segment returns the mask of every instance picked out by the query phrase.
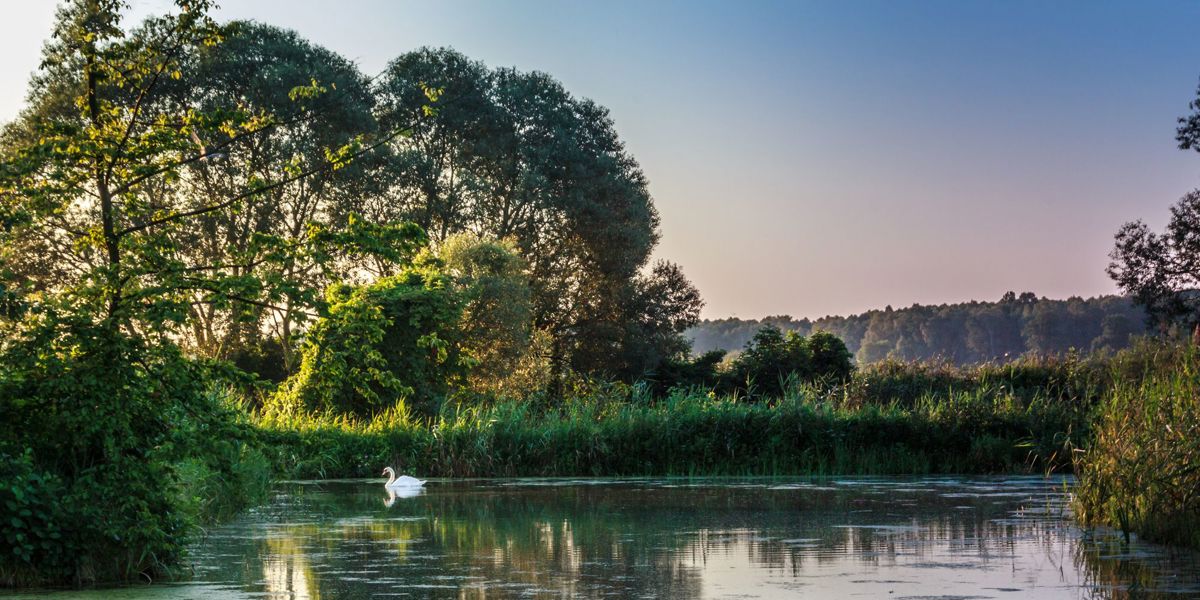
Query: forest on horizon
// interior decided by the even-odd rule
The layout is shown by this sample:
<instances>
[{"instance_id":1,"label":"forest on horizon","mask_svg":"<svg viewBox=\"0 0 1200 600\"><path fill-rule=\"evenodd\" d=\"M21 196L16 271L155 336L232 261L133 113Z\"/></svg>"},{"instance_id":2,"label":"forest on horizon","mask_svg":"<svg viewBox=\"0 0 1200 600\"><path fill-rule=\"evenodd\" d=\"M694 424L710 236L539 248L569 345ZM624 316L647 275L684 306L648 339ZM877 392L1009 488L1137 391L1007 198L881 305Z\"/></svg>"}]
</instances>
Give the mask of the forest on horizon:
<instances>
[{"instance_id":1,"label":"forest on horizon","mask_svg":"<svg viewBox=\"0 0 1200 600\"><path fill-rule=\"evenodd\" d=\"M1014 358L1025 354L1062 355L1074 350L1079 352L1114 351L1128 347L1134 337L1148 332L1146 311L1126 296L1109 295L1090 298L1073 297L1063 300L1040 298L1031 292L1008 292L997 302L979 301L934 305L915 305L894 310L891 306L848 316L828 316L813 320L786 315L768 316L761 319L705 319L685 332L696 356L712 350L738 351L763 327L770 325L806 336L815 331L826 331L842 339L860 364L876 362L887 359L911 360L942 360L957 364L969 364Z\"/></svg>"}]
</instances>

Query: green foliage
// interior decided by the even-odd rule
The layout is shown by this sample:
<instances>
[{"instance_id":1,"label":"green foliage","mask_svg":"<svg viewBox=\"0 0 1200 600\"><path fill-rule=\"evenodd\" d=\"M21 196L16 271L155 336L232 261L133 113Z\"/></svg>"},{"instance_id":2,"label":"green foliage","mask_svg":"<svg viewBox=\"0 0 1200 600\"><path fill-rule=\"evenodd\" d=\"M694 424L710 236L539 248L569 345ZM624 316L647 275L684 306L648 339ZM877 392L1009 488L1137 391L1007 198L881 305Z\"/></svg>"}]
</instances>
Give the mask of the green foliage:
<instances>
[{"instance_id":1,"label":"green foliage","mask_svg":"<svg viewBox=\"0 0 1200 600\"><path fill-rule=\"evenodd\" d=\"M790 376L807 379L810 374L811 353L804 337L792 332L785 334L775 327L768 326L759 330L735 360L731 370L731 379L751 396L778 397Z\"/></svg>"},{"instance_id":2,"label":"green foliage","mask_svg":"<svg viewBox=\"0 0 1200 600\"><path fill-rule=\"evenodd\" d=\"M114 581L157 577L180 559L190 526L206 513L188 508L176 489L181 483L172 466L187 460L218 473L248 472L241 460L252 442L251 431L208 393L211 370L186 359L168 347L153 347L107 328L41 309L4 341L0 355L0 420L8 425L0 432L0 467L7 472L0 510L6 539L15 540L20 551L0 556L0 573L6 583ZM230 480L227 490L240 487L242 496L229 496L230 506L262 497L243 480Z\"/></svg>"},{"instance_id":3,"label":"green foliage","mask_svg":"<svg viewBox=\"0 0 1200 600\"><path fill-rule=\"evenodd\" d=\"M848 379L853 371L852 355L842 340L829 332L817 331L808 337L807 342L810 363L809 370L816 377L835 382L840 382Z\"/></svg>"},{"instance_id":4,"label":"green foliage","mask_svg":"<svg viewBox=\"0 0 1200 600\"><path fill-rule=\"evenodd\" d=\"M664 397L670 394L673 389L711 389L717 386L721 375L717 370L727 354L722 350L712 350L694 358L674 358L663 361L655 372L648 377L656 396Z\"/></svg>"},{"instance_id":5,"label":"green foliage","mask_svg":"<svg viewBox=\"0 0 1200 600\"><path fill-rule=\"evenodd\" d=\"M482 404L446 404L435 420L424 420L398 409L367 419L333 419L320 414L258 415L273 464L289 477L371 476L379 464L390 463L431 475L454 476L901 473L1046 471L1072 468L1071 451L1091 439L1094 408L1122 381L1135 381L1147 373L1169 371L1160 345L1145 344L1113 356L1026 359L966 368L943 364L888 362L852 372L847 381L805 383L795 376L784 379L780 394L759 402L746 402L744 393L719 395L711 390L711 370L721 360L718 352L694 361L706 367L689 373L684 362L677 368L678 378L699 377L704 383L689 390L684 384L661 396L650 386L580 382L562 404L504 401ZM767 335L763 348L787 349L787 337Z\"/></svg>"},{"instance_id":6,"label":"green foliage","mask_svg":"<svg viewBox=\"0 0 1200 600\"><path fill-rule=\"evenodd\" d=\"M1142 221L1127 223L1116 234L1114 248L1110 254L1112 262L1106 271L1124 292L1130 295L1163 330L1178 325L1186 334L1200 333L1200 296L1195 292L1200 283L1200 262L1197 251L1200 246L1200 191L1191 191L1171 208L1171 217L1163 234L1156 234ZM1186 146L1191 147L1197 134L1193 131ZM1194 116L1190 127L1195 127L1196 118Z\"/></svg>"},{"instance_id":7,"label":"green foliage","mask_svg":"<svg viewBox=\"0 0 1200 600\"><path fill-rule=\"evenodd\" d=\"M306 336L300 370L283 384L271 402L275 411L311 411L368 416L392 407L400 400L423 414L433 414L450 386L463 380L470 363L462 353L459 324L464 304L445 276L432 265L408 270L363 286L335 285L327 291L328 315L316 321Z\"/></svg>"},{"instance_id":8,"label":"green foliage","mask_svg":"<svg viewBox=\"0 0 1200 600\"><path fill-rule=\"evenodd\" d=\"M47 94L49 107L34 106L24 114L24 122L6 131L3 166L0 170L0 214L11 216L12 227L3 229L0 260L16 289L50 290L70 297L78 309L124 324L134 319L151 332L181 322L188 303L182 291L196 289L194 284L226 285L223 280L185 273L166 237L178 220L177 207L163 204L154 184L173 181L181 163L198 160L189 133L200 121L242 132L262 125L260 117L240 112L207 115L180 109L170 116L146 114L154 88L180 71L180 56L220 41L220 33L206 14L209 2L179 2L177 14L150 20L147 27L163 35L128 35L120 26L121 2L83 2L67 2L58 15L54 40L45 47L44 68L48 77L34 82L34 95Z\"/></svg>"},{"instance_id":9,"label":"green foliage","mask_svg":"<svg viewBox=\"0 0 1200 600\"><path fill-rule=\"evenodd\" d=\"M571 95L560 83L544 73L489 68L450 49L423 48L393 59L375 87L384 127L410 126L410 136L395 141L390 167L380 175L390 181L386 218L412 221L425 228L436 246L466 230L494 239L513 240L528 268L534 327L552 338L549 357L560 382L568 368L587 375L608 375L632 381L683 347L678 334L697 317L699 297L677 267L647 264L658 237L659 220L640 168L621 143L607 109ZM427 119L430 88L440 91L436 109Z\"/></svg>"},{"instance_id":10,"label":"green foliage","mask_svg":"<svg viewBox=\"0 0 1200 600\"><path fill-rule=\"evenodd\" d=\"M625 381L636 381L657 370L666 361L677 360L688 354L690 346L682 336L682 332L697 322L703 303L695 286L687 279L678 265L667 261L657 261L649 272L634 279L623 304L625 308L624 331L615 337L625 341L615 348L605 349L605 345L594 340L580 346L581 356L600 350L604 357L595 359L606 365L606 373Z\"/></svg>"},{"instance_id":11,"label":"green foliage","mask_svg":"<svg viewBox=\"0 0 1200 600\"><path fill-rule=\"evenodd\" d=\"M411 264L418 253L427 247L428 239L424 231L413 223L396 222L376 223L365 220L356 213L349 213L344 227L335 229L316 223L308 223L308 243L312 250L314 261L332 275L335 281L341 282L353 279L356 271L367 269L370 275L385 275L393 273L405 265Z\"/></svg>"},{"instance_id":12,"label":"green foliage","mask_svg":"<svg viewBox=\"0 0 1200 600\"><path fill-rule=\"evenodd\" d=\"M520 382L521 363L537 359L532 341L533 310L530 284L525 263L512 240L492 240L465 233L452 236L439 248L438 256L465 302L461 326L464 353L469 356L473 365L470 375L471 388L475 391L510 395L530 392Z\"/></svg>"},{"instance_id":13,"label":"green foliage","mask_svg":"<svg viewBox=\"0 0 1200 600\"><path fill-rule=\"evenodd\" d=\"M313 416L263 419L263 436L275 467L289 477L374 476L382 463L433 476L575 476L759 474L839 474L968 473L1026 471L1062 466L1047 460L1063 443L1059 432L1071 431L1079 415L1047 403L1024 404L1004 396L958 394L928 398L910 409L893 405L844 408L812 387L793 387L773 403L745 403L731 396L681 392L651 403L634 387L619 385L596 388L588 396L572 397L556 408L539 408L528 403L508 402L484 406L447 406L432 423L392 414L369 420L337 420Z\"/></svg>"},{"instance_id":14,"label":"green foliage","mask_svg":"<svg viewBox=\"0 0 1200 600\"><path fill-rule=\"evenodd\" d=\"M868 365L860 369L837 390L845 403L852 405L876 404L893 402L905 406L911 406L925 395L958 392L1008 394L1027 402L1041 397L1070 406L1087 407L1095 404L1114 376L1115 370L1141 352L1126 352L1115 358L1097 356L1082 358L1076 356L1058 357L1024 357L1005 363L988 363L970 366L957 366L944 362L906 362L888 360Z\"/></svg>"},{"instance_id":15,"label":"green foliage","mask_svg":"<svg viewBox=\"0 0 1200 600\"><path fill-rule=\"evenodd\" d=\"M6 308L0 332L0 466L13 476L0 517L19 550L0 556L0 573L5 583L75 583L152 578L178 565L191 527L216 509L193 502L177 468L202 469L211 474L199 488L223 496L229 511L259 497L264 463L253 460L249 428L209 392L229 372L186 358L171 341L184 333L196 305L244 316L234 305L264 304L283 298L302 299L304 290L227 264L193 261L187 235L200 233L202 216L245 207L249 199L288 182L256 178L216 202L190 204L177 193L187 179L187 166L216 161L215 149L197 142L197 131L219 132L228 140L251 138L277 125L270 114L237 106L212 110L169 102L164 83L181 80L185 60L222 41L222 31L207 17L210 1L177 1L175 14L151 19L138 31L126 32L119 23L124 2L72 0L59 11L54 38L46 47L43 75L34 79L33 104L4 134L0 172L0 267ZM283 257L277 237L254 234L249 244L269 255L253 259L266 262Z\"/></svg>"},{"instance_id":16,"label":"green foliage","mask_svg":"<svg viewBox=\"0 0 1200 600\"><path fill-rule=\"evenodd\" d=\"M806 338L792 331L785 334L773 326L766 326L759 330L734 362L726 380L728 385L753 397L777 397L782 393L790 378L796 378L801 381L824 381L830 383L840 383L850 375L853 370L850 353L839 338L824 332L818 332Z\"/></svg>"},{"instance_id":17,"label":"green foliage","mask_svg":"<svg viewBox=\"0 0 1200 600\"><path fill-rule=\"evenodd\" d=\"M1200 462L1200 354L1195 347L1160 346L1140 375L1126 373L1116 379L1100 406L1093 439L1077 456L1076 469L1079 474L1075 505L1076 513L1086 525L1102 524L1118 527L1126 533L1135 532L1151 540L1200 548Z\"/></svg>"},{"instance_id":18,"label":"green foliage","mask_svg":"<svg viewBox=\"0 0 1200 600\"><path fill-rule=\"evenodd\" d=\"M0 539L11 552L0 561L0 580L9 585L17 581L36 578L35 570L40 569L42 577L65 579L73 575L69 554L73 549L63 543L65 520L59 501L64 494L63 482L53 474L37 470L33 464L32 452L28 450L17 456L0 453L0 514Z\"/></svg>"}]
</instances>

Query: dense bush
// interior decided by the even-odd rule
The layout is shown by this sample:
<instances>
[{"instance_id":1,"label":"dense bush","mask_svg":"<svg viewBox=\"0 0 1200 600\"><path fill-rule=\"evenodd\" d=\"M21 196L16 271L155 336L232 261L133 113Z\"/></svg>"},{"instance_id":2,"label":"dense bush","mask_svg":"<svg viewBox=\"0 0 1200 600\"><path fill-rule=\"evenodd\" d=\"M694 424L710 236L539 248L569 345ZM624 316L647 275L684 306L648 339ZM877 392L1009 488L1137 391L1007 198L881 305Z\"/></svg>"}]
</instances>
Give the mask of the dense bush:
<instances>
[{"instance_id":1,"label":"dense bush","mask_svg":"<svg viewBox=\"0 0 1200 600\"><path fill-rule=\"evenodd\" d=\"M5 584L52 583L125 580L157 577L179 561L190 525L204 514L201 506L190 509L175 466L189 460L221 475L220 488L210 487L205 493L222 493L240 487L243 501L254 489L238 474L250 438L248 429L231 420L232 415L208 391L209 372L201 365L185 359L168 346L149 347L110 328L43 315L4 340L0 358L0 464L0 535L14 550L0 554L0 576ZM223 446L227 455L213 452Z\"/></svg>"},{"instance_id":2,"label":"dense bush","mask_svg":"<svg viewBox=\"0 0 1200 600\"><path fill-rule=\"evenodd\" d=\"M654 394L659 397L667 396L673 389L688 389L713 388L718 386L720 378L719 368L726 355L724 350L712 350L694 358L669 358L660 363L657 370L648 374L646 380L652 387Z\"/></svg>"},{"instance_id":3,"label":"dense bush","mask_svg":"<svg viewBox=\"0 0 1200 600\"><path fill-rule=\"evenodd\" d=\"M71 576L69 553L76 550L64 542L64 521L60 501L65 491L60 477L35 469L31 452L27 450L16 456L0 453L0 513L6 517L0 521L0 539L10 551L0 563L0 576L11 585L16 578L29 576L28 569L41 564L47 576L58 575L63 578Z\"/></svg>"},{"instance_id":4,"label":"dense bush","mask_svg":"<svg viewBox=\"0 0 1200 600\"><path fill-rule=\"evenodd\" d=\"M451 385L464 380L469 363L461 353L459 324L464 304L445 276L433 268L413 268L364 286L334 285L327 291L328 314L314 324L306 336L300 370L283 384L271 402L273 411L316 411L367 416L394 406L400 399L423 414L432 414Z\"/></svg>"},{"instance_id":5,"label":"dense bush","mask_svg":"<svg viewBox=\"0 0 1200 600\"><path fill-rule=\"evenodd\" d=\"M832 334L818 331L807 337L768 325L761 328L732 361L727 369L721 369L727 354L722 350L713 350L691 359L667 359L646 379L658 396L665 396L673 389L705 388L755 399L773 398L781 395L787 386L797 383L839 384L848 379L854 370L851 355L842 341Z\"/></svg>"},{"instance_id":6,"label":"dense bush","mask_svg":"<svg viewBox=\"0 0 1200 600\"><path fill-rule=\"evenodd\" d=\"M1082 358L1073 355L1065 357L1024 357L1006 363L987 363L971 366L957 366L944 362L919 361L907 362L886 360L860 368L839 390L843 401L852 405L898 403L909 407L925 395L980 391L1011 394L1027 401L1039 397L1080 405L1088 405L1098 401L1099 395L1111 378L1111 370L1118 360L1099 357ZM1128 361L1133 352L1120 354L1122 361Z\"/></svg>"},{"instance_id":7,"label":"dense bush","mask_svg":"<svg viewBox=\"0 0 1200 600\"><path fill-rule=\"evenodd\" d=\"M725 377L725 388L739 391L751 397L777 397L782 393L790 377L805 382L815 382L837 383L847 378L853 370L851 355L839 338L824 332L817 332L808 337L790 331L786 333L772 326L766 326L758 331L733 363L729 372Z\"/></svg>"}]
</instances>

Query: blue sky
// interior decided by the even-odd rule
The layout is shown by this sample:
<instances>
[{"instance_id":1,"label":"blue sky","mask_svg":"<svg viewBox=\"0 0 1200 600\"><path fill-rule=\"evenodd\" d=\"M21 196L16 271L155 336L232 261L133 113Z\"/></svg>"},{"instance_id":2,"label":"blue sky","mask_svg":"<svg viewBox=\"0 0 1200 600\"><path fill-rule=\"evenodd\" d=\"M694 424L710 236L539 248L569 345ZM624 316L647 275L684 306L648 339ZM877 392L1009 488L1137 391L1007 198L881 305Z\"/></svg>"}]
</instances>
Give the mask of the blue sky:
<instances>
[{"instance_id":1,"label":"blue sky","mask_svg":"<svg viewBox=\"0 0 1200 600\"><path fill-rule=\"evenodd\" d=\"M998 298L1006 289L1056 297L1110 293L1115 289L1103 273L1113 234L1123 222L1139 218L1161 228L1172 202L1200 182L1200 156L1174 148L1175 119L1186 113L1200 78L1200 4L1177 2L635 2L631 1L577 2L225 0L219 18L252 18L291 29L358 62L366 73L376 73L394 56L422 45L451 46L490 65L547 71L574 92L610 108L622 137L645 171L663 220L663 239L656 255L681 263L708 301L705 317L846 314L871 308ZM6 58L0 68L0 120L16 115L51 20L53 2L42 0L6 7L0 35ZM132 0L134 18L166 7L161 0Z\"/></svg>"}]
</instances>

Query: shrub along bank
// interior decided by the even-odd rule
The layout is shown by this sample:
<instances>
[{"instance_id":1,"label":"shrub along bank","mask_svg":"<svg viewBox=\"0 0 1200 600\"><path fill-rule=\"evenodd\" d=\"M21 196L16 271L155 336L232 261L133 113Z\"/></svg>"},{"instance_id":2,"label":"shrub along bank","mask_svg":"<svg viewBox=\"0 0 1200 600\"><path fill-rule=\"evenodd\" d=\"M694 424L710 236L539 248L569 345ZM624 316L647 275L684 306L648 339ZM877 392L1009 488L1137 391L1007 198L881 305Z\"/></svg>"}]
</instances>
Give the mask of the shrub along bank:
<instances>
[{"instance_id":1,"label":"shrub along bank","mask_svg":"<svg viewBox=\"0 0 1200 600\"><path fill-rule=\"evenodd\" d=\"M270 472L256 445L250 423L211 392L212 370L168 348L145 346L135 339L82 320L44 318L8 339L0 352L0 454L0 546L0 585L26 585L151 580L167 574L180 562L189 533L200 524L241 509L264 498Z\"/></svg>"}]
</instances>

